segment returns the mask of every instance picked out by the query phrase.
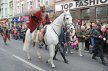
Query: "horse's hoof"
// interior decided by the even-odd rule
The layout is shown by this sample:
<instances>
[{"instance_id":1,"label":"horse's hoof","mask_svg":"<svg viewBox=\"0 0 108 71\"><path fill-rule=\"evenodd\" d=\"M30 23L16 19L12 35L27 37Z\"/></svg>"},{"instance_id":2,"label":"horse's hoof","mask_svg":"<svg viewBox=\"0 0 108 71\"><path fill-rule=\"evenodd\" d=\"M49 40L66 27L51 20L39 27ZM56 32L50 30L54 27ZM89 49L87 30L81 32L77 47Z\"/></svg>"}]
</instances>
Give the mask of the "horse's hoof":
<instances>
[{"instance_id":1,"label":"horse's hoof","mask_svg":"<svg viewBox=\"0 0 108 71\"><path fill-rule=\"evenodd\" d=\"M40 59L42 59L42 57L37 57Z\"/></svg>"},{"instance_id":2,"label":"horse's hoof","mask_svg":"<svg viewBox=\"0 0 108 71\"><path fill-rule=\"evenodd\" d=\"M30 61L31 61L31 59L27 59Z\"/></svg>"},{"instance_id":3,"label":"horse's hoof","mask_svg":"<svg viewBox=\"0 0 108 71\"><path fill-rule=\"evenodd\" d=\"M56 58L52 58L57 61L59 60Z\"/></svg>"},{"instance_id":4,"label":"horse's hoof","mask_svg":"<svg viewBox=\"0 0 108 71\"><path fill-rule=\"evenodd\" d=\"M65 64L69 64L68 60L67 60L63 62L67 63Z\"/></svg>"},{"instance_id":5,"label":"horse's hoof","mask_svg":"<svg viewBox=\"0 0 108 71\"><path fill-rule=\"evenodd\" d=\"M31 61L31 58L29 58L27 59Z\"/></svg>"},{"instance_id":6,"label":"horse's hoof","mask_svg":"<svg viewBox=\"0 0 108 71\"><path fill-rule=\"evenodd\" d=\"M45 62L48 63L48 61Z\"/></svg>"},{"instance_id":7,"label":"horse's hoof","mask_svg":"<svg viewBox=\"0 0 108 71\"><path fill-rule=\"evenodd\" d=\"M46 61L46 63L50 63L50 61Z\"/></svg>"},{"instance_id":8,"label":"horse's hoof","mask_svg":"<svg viewBox=\"0 0 108 71\"><path fill-rule=\"evenodd\" d=\"M52 69L56 68L56 66L54 65L52 65Z\"/></svg>"}]
</instances>

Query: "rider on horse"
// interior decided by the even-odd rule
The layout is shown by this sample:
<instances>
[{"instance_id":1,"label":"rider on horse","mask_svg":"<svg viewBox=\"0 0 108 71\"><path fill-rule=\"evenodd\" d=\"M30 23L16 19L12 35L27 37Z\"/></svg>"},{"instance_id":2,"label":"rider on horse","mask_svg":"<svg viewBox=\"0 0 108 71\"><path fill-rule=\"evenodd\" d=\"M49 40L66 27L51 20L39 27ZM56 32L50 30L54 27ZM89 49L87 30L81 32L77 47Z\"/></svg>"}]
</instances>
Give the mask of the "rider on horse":
<instances>
[{"instance_id":1,"label":"rider on horse","mask_svg":"<svg viewBox=\"0 0 108 71\"><path fill-rule=\"evenodd\" d=\"M45 24L50 24L50 20L48 15L49 14L45 15L45 6L40 6L40 10L35 13L31 16L29 24L28 23L28 28L29 28L31 33L37 28L39 30L40 30L40 26L47 25Z\"/></svg>"},{"instance_id":2,"label":"rider on horse","mask_svg":"<svg viewBox=\"0 0 108 71\"><path fill-rule=\"evenodd\" d=\"M50 20L49 16L47 15L49 14L45 14L45 6L40 6L40 10L32 14L31 18L30 16L30 21L28 25L28 29L30 29L30 33L31 33L36 30L40 30L39 33L38 37L39 35L39 41L43 41L44 28L43 30L42 27L44 27L46 25L51 23ZM33 47L35 44L36 43L33 43ZM36 38L35 36L34 39ZM34 35L36 35L35 33ZM37 31L36 32L37 34Z\"/></svg>"}]
</instances>

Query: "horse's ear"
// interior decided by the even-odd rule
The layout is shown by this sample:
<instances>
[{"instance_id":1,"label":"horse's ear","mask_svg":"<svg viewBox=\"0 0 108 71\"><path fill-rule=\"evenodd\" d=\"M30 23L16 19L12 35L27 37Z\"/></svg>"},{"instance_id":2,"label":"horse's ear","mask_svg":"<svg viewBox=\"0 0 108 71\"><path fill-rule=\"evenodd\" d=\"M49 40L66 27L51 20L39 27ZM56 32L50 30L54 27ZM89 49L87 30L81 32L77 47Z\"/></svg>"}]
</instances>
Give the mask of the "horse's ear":
<instances>
[{"instance_id":1,"label":"horse's ear","mask_svg":"<svg viewBox=\"0 0 108 71\"><path fill-rule=\"evenodd\" d=\"M70 9L66 9L65 8L64 13L68 13L66 12L70 13L69 10Z\"/></svg>"},{"instance_id":2,"label":"horse's ear","mask_svg":"<svg viewBox=\"0 0 108 71\"><path fill-rule=\"evenodd\" d=\"M65 13L69 10L65 9L64 12Z\"/></svg>"},{"instance_id":3,"label":"horse's ear","mask_svg":"<svg viewBox=\"0 0 108 71\"><path fill-rule=\"evenodd\" d=\"M65 12L67 11L63 10L64 13L67 13Z\"/></svg>"}]
</instances>

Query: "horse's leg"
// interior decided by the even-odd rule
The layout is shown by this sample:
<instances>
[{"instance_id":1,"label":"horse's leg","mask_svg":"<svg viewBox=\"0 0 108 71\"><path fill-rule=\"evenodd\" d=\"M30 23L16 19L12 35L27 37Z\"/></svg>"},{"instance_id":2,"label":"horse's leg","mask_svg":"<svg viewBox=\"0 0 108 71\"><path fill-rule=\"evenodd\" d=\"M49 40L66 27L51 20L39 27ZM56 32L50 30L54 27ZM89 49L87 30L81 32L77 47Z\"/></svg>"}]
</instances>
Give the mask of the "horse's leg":
<instances>
[{"instance_id":1,"label":"horse's leg","mask_svg":"<svg viewBox=\"0 0 108 71\"><path fill-rule=\"evenodd\" d=\"M23 45L23 50L27 52L28 61L29 60L31 60L30 53L30 48L29 50L30 46L31 40L30 34L31 35L29 30L27 30L25 38L24 47Z\"/></svg>"},{"instance_id":2,"label":"horse's leg","mask_svg":"<svg viewBox=\"0 0 108 71\"><path fill-rule=\"evenodd\" d=\"M39 43L36 43L36 50L38 58L41 59L42 58L40 53L38 49L39 49Z\"/></svg>"},{"instance_id":3,"label":"horse's leg","mask_svg":"<svg viewBox=\"0 0 108 71\"><path fill-rule=\"evenodd\" d=\"M31 60L30 53L30 41L27 41L25 42L27 46L27 54L28 60Z\"/></svg>"},{"instance_id":4,"label":"horse's leg","mask_svg":"<svg viewBox=\"0 0 108 71\"><path fill-rule=\"evenodd\" d=\"M53 58L55 54L55 46L53 45L48 45L50 57L48 61L49 62L51 63L52 68L55 68L54 61L53 63Z\"/></svg>"},{"instance_id":5,"label":"horse's leg","mask_svg":"<svg viewBox=\"0 0 108 71\"><path fill-rule=\"evenodd\" d=\"M30 46L30 41L28 41L25 39L23 50L26 51L28 60L31 60L30 53L30 48L29 50Z\"/></svg>"},{"instance_id":6,"label":"horse's leg","mask_svg":"<svg viewBox=\"0 0 108 71\"><path fill-rule=\"evenodd\" d=\"M30 50L28 46L27 53L28 60L31 60L30 54Z\"/></svg>"}]
</instances>

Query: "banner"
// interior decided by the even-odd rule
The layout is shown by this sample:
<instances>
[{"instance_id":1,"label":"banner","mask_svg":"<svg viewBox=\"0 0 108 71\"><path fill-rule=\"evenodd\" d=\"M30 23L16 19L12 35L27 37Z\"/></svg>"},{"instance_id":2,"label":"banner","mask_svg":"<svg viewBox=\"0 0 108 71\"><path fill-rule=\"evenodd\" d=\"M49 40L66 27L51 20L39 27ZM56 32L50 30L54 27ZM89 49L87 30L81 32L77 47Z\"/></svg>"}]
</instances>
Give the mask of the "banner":
<instances>
[{"instance_id":1,"label":"banner","mask_svg":"<svg viewBox=\"0 0 108 71\"><path fill-rule=\"evenodd\" d=\"M108 0L82 0L78 1L66 2L65 3L61 2L61 4L56 4L55 7L55 11L61 11L67 9L72 9L84 7L93 6L97 5L108 4Z\"/></svg>"}]
</instances>

